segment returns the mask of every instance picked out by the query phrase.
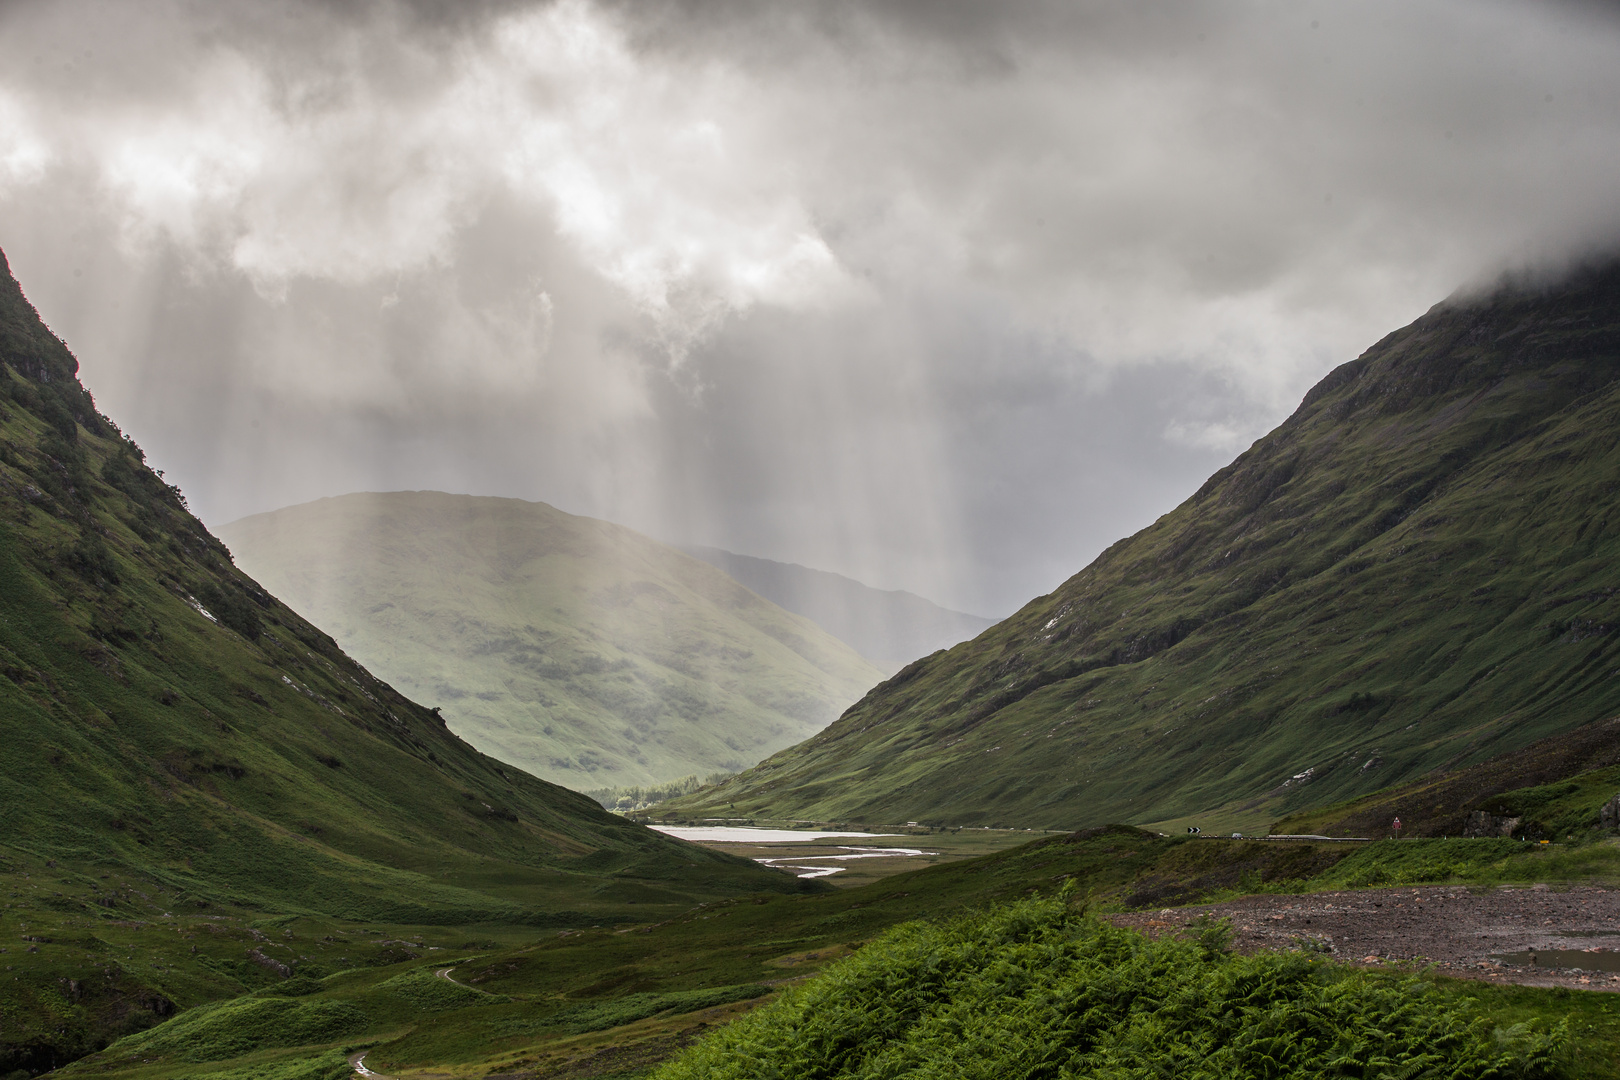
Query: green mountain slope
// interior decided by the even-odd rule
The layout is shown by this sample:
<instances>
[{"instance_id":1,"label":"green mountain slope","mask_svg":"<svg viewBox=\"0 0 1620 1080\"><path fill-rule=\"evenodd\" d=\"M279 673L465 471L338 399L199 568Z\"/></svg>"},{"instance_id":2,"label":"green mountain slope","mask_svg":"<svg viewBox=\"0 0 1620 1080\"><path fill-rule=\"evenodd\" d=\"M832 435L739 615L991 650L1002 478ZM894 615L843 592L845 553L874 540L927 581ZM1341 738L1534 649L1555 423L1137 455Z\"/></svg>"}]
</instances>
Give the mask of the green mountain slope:
<instances>
[{"instance_id":1,"label":"green mountain slope","mask_svg":"<svg viewBox=\"0 0 1620 1080\"><path fill-rule=\"evenodd\" d=\"M397 923L570 925L684 910L696 900L760 890L799 890L794 879L678 842L604 813L591 801L480 754L450 732L437 717L368 674L327 637L248 578L78 384L75 358L38 320L0 256L0 726L0 878L8 888L0 935L11 950L0 986L0 1075L45 1068L195 1000L242 992L245 977L183 953L161 966L134 965L106 936L153 926L160 937L170 913L274 911Z\"/></svg>"},{"instance_id":2,"label":"green mountain slope","mask_svg":"<svg viewBox=\"0 0 1620 1080\"><path fill-rule=\"evenodd\" d=\"M1620 795L1620 718L1612 718L1540 740L1525 747L1464 768L1434 773L1345 803L1302 811L1273 824L1273 833L1376 837L1390 835L1394 819L1402 820L1401 837L1471 836L1511 836L1525 839L1567 842L1581 839L1594 830L1609 831L1602 821L1602 806Z\"/></svg>"},{"instance_id":3,"label":"green mountain slope","mask_svg":"<svg viewBox=\"0 0 1620 1080\"><path fill-rule=\"evenodd\" d=\"M684 546L683 551L718 568L771 602L812 620L890 674L912 660L978 635L996 620L950 610L914 594L899 590L879 590L839 574L702 546Z\"/></svg>"},{"instance_id":4,"label":"green mountain slope","mask_svg":"<svg viewBox=\"0 0 1620 1080\"><path fill-rule=\"evenodd\" d=\"M831 820L975 822L1061 828L1105 821L1169 822L1216 807L1261 823L1290 810L1348 799L1443 766L1465 765L1620 711L1620 267L1609 265L1543 288L1505 286L1487 297L1446 302L1324 378L1289 419L1152 526L1112 547L1086 569L976 639L903 668L824 732L723 785L673 804L686 814L735 803L735 813Z\"/></svg>"},{"instance_id":5,"label":"green mountain slope","mask_svg":"<svg viewBox=\"0 0 1620 1080\"><path fill-rule=\"evenodd\" d=\"M548 779L582 790L654 783L697 773L739 770L818 731L882 677L874 667L808 620L783 612L712 567L628 529L533 502L427 492L346 495L245 518L220 530L241 565L298 610L329 630L362 663L416 699L438 705L455 731L484 751Z\"/></svg>"}]
</instances>

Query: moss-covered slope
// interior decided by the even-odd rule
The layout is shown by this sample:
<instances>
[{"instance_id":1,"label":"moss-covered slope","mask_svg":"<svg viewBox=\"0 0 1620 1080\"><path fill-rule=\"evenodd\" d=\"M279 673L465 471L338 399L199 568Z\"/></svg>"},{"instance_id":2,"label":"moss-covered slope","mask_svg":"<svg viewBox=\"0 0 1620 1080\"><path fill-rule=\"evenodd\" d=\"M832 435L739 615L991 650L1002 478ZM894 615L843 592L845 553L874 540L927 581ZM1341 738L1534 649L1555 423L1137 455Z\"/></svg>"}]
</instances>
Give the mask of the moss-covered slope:
<instances>
[{"instance_id":1,"label":"moss-covered slope","mask_svg":"<svg viewBox=\"0 0 1620 1080\"><path fill-rule=\"evenodd\" d=\"M419 491L334 497L243 519L220 530L241 565L297 610L328 629L366 666L413 697L441 708L452 729L482 750L549 780L581 790L657 783L695 774L735 772L822 729L883 676L877 669L809 620L784 611L707 564L624 527L521 500Z\"/></svg>"},{"instance_id":2,"label":"moss-covered slope","mask_svg":"<svg viewBox=\"0 0 1620 1080\"><path fill-rule=\"evenodd\" d=\"M725 806L729 813L884 822L908 820L1069 827L1113 820L1164 821L1219 806L1276 813L1351 798L1443 766L1465 765L1620 711L1620 268L1610 264L1547 287L1504 287L1489 296L1446 302L1325 377L1290 418L1156 524L1115 545L1065 584L972 641L918 661L878 687L827 730L728 783L677 803L688 814Z\"/></svg>"}]
</instances>

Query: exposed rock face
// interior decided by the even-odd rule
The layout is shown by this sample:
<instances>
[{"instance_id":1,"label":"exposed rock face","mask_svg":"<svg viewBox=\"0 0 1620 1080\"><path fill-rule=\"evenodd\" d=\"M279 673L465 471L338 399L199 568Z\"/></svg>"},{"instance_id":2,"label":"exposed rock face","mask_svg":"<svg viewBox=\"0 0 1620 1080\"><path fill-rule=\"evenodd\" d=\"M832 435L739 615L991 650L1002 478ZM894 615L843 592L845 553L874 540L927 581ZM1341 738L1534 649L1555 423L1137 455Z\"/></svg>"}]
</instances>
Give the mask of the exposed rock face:
<instances>
[{"instance_id":1,"label":"exposed rock face","mask_svg":"<svg viewBox=\"0 0 1620 1080\"><path fill-rule=\"evenodd\" d=\"M1620 828L1620 793L1618 793L1600 808L1599 821L1601 827L1608 829L1615 829Z\"/></svg>"},{"instance_id":2,"label":"exposed rock face","mask_svg":"<svg viewBox=\"0 0 1620 1080\"><path fill-rule=\"evenodd\" d=\"M1463 836L1475 838L1488 837L1511 837L1522 819L1518 817L1507 817L1491 814L1485 811L1476 811L1469 814Z\"/></svg>"},{"instance_id":3,"label":"exposed rock face","mask_svg":"<svg viewBox=\"0 0 1620 1080\"><path fill-rule=\"evenodd\" d=\"M247 957L255 963L277 974L283 979L291 977L292 967L264 954L259 948L247 949Z\"/></svg>"}]
</instances>

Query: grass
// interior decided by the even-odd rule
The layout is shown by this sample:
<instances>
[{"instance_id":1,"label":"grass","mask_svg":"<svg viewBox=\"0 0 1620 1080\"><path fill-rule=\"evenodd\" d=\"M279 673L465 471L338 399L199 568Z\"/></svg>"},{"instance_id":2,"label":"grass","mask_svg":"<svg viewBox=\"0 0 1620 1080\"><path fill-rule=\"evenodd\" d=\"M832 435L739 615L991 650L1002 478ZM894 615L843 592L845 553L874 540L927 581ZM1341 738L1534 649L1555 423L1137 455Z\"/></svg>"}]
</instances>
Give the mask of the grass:
<instances>
[{"instance_id":1,"label":"grass","mask_svg":"<svg viewBox=\"0 0 1620 1080\"><path fill-rule=\"evenodd\" d=\"M1513 791L1486 800L1482 808L1484 812L1500 817L1519 819L1515 834L1534 839L1549 837L1570 840L1590 829L1602 806L1620 794L1620 765L1579 775L1552 783Z\"/></svg>"},{"instance_id":2,"label":"grass","mask_svg":"<svg viewBox=\"0 0 1620 1080\"><path fill-rule=\"evenodd\" d=\"M355 1074L345 1054L339 1050L329 1050L313 1056L297 1055L267 1055L261 1062L238 1065L221 1070L192 1071L177 1074L173 1080L345 1080Z\"/></svg>"},{"instance_id":3,"label":"grass","mask_svg":"<svg viewBox=\"0 0 1620 1080\"><path fill-rule=\"evenodd\" d=\"M432 968L417 968L394 977L378 985L378 990L394 994L405 999L419 1012L430 1013L487 1005L503 1004L511 1000L501 995L494 995L455 982L450 974L442 975Z\"/></svg>"},{"instance_id":4,"label":"grass","mask_svg":"<svg viewBox=\"0 0 1620 1080\"><path fill-rule=\"evenodd\" d=\"M1506 833L1524 839L1574 841L1599 825L1600 808L1620 790L1620 719L1594 723L1469 767L1440 772L1354 800L1298 812L1272 824L1272 832L1377 836L1390 834L1393 820L1400 817L1406 837Z\"/></svg>"},{"instance_id":5,"label":"grass","mask_svg":"<svg viewBox=\"0 0 1620 1080\"><path fill-rule=\"evenodd\" d=\"M136 1055L162 1055L185 1063L210 1062L240 1057L268 1047L275 1048L333 1042L365 1031L372 1026L372 1018L351 1003L326 1000L306 1000L257 994L193 1008L168 1024L125 1038L119 1045L123 1052Z\"/></svg>"},{"instance_id":6,"label":"grass","mask_svg":"<svg viewBox=\"0 0 1620 1080\"><path fill-rule=\"evenodd\" d=\"M1060 836L813 896L758 895L714 901L669 918L633 926L581 926L561 933L507 926L482 939L469 937L470 928L373 928L294 920L284 926L264 918L209 937L219 956L240 955L256 930L318 960L332 972L316 981L265 979L256 998L290 985L296 1002L341 1004L367 1016L370 1025L317 1045L269 1047L218 1066L250 1066L268 1054L302 1054L314 1060L329 1050L368 1044L367 1066L388 1074L427 1069L453 1077L524 1071L584 1075L649 1068L698 1038L851 956L897 925L918 920L938 922L1067 887L1093 911L1186 904L1257 892L1308 892L1372 884L1581 882L1620 883L1620 848L1611 842L1541 846L1506 840L1401 840L1362 845L1165 837L1121 827ZM121 1043L64 1071L111 1078L165 1077L192 1067L170 1053L139 1052ZM194 926L177 932L155 924L120 932L124 955L156 955L158 940L168 937L180 946L165 957L183 963ZM1619 1046L1610 1027L1571 1030L1572 1047ZM1555 1022L1566 1010L1546 991L1517 1005ZM418 943L413 957L386 964L389 945L356 946L356 941L396 942L402 937ZM419 1004L399 988L439 988L458 996ZM445 968L472 992L465 996L434 973ZM341 953L318 953L326 937L344 938ZM338 971L338 956L367 963Z\"/></svg>"},{"instance_id":7,"label":"grass","mask_svg":"<svg viewBox=\"0 0 1620 1080\"><path fill-rule=\"evenodd\" d=\"M1476 983L1456 984L1451 980L1435 979L1442 986L1451 984L1474 999L1484 1014L1496 1025L1509 1031L1522 1025L1563 1023L1570 1036L1560 1062L1568 1075L1586 1080L1606 1080L1620 1075L1620 1004L1613 993L1597 993L1548 988Z\"/></svg>"},{"instance_id":8,"label":"grass","mask_svg":"<svg viewBox=\"0 0 1620 1080\"><path fill-rule=\"evenodd\" d=\"M542 1028L555 1028L574 1035L605 1030L663 1014L683 1014L762 997L771 992L770 986L757 983L700 990L629 994L603 1003L577 1006L549 1016Z\"/></svg>"},{"instance_id":9,"label":"grass","mask_svg":"<svg viewBox=\"0 0 1620 1080\"><path fill-rule=\"evenodd\" d=\"M1325 378L1289 419L1152 526L1116 544L1076 576L972 641L915 662L878 687L827 730L716 787L664 803L654 813L1071 828L1111 821L1263 821L1351 799L1620 714L1620 517L1611 512L1620 480L1620 269L1613 265L1545 293L1509 293L1437 309Z\"/></svg>"},{"instance_id":10,"label":"grass","mask_svg":"<svg viewBox=\"0 0 1620 1080\"><path fill-rule=\"evenodd\" d=\"M246 518L221 528L241 565L279 597L328 630L364 665L412 697L439 707L452 728L480 749L540 777L578 790L657 786L687 775L735 771L820 730L880 679L883 673L814 623L772 605L713 567L626 528L522 500L417 492L345 495Z\"/></svg>"},{"instance_id":11,"label":"grass","mask_svg":"<svg viewBox=\"0 0 1620 1080\"><path fill-rule=\"evenodd\" d=\"M1320 879L1320 888L1358 888L1427 883L1464 882L1472 884L1528 884L1534 882L1620 881L1620 843L1612 839L1577 845L1540 846L1504 839L1415 839L1370 844L1346 858Z\"/></svg>"}]
</instances>

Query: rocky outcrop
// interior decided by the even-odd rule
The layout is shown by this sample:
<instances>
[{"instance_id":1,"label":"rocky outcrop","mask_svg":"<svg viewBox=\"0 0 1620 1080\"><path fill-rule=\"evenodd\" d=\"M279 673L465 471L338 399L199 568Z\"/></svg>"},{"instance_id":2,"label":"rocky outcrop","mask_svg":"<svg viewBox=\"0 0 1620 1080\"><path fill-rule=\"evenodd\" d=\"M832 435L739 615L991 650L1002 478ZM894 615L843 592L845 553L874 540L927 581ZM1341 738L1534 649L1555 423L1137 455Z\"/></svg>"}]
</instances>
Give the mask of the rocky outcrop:
<instances>
[{"instance_id":1,"label":"rocky outcrop","mask_svg":"<svg viewBox=\"0 0 1620 1080\"><path fill-rule=\"evenodd\" d=\"M1495 815L1482 810L1469 813L1465 826L1464 836L1473 838L1490 837L1511 837L1522 821L1521 817L1510 817Z\"/></svg>"},{"instance_id":2,"label":"rocky outcrop","mask_svg":"<svg viewBox=\"0 0 1620 1080\"><path fill-rule=\"evenodd\" d=\"M1606 829L1620 829L1620 793L1617 794L1602 806L1599 812L1599 826Z\"/></svg>"}]
</instances>

